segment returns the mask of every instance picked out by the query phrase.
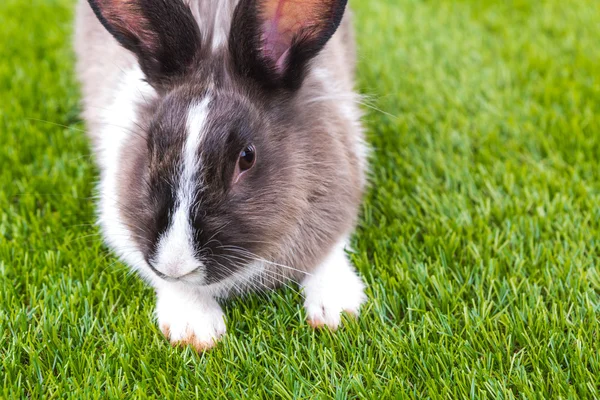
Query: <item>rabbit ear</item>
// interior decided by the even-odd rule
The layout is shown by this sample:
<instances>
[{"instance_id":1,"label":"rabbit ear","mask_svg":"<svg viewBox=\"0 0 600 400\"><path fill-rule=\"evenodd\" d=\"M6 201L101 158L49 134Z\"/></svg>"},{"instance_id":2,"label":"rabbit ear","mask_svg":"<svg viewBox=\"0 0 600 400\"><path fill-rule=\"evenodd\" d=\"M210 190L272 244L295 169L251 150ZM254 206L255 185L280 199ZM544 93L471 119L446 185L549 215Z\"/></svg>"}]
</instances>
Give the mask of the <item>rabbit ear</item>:
<instances>
[{"instance_id":1,"label":"rabbit ear","mask_svg":"<svg viewBox=\"0 0 600 400\"><path fill-rule=\"evenodd\" d=\"M296 89L301 85L309 61L319 53L338 28L343 16L347 0L241 0L237 7L233 18L229 41L230 50L237 69L241 73L259 81L269 87Z\"/></svg>"},{"instance_id":2,"label":"rabbit ear","mask_svg":"<svg viewBox=\"0 0 600 400\"><path fill-rule=\"evenodd\" d=\"M151 84L160 86L166 83L171 79L184 74L199 53L201 44L201 38L199 29L188 6L184 4L182 0L88 0L97 17L104 26L117 40L122 46L136 54L142 69Z\"/></svg>"}]
</instances>

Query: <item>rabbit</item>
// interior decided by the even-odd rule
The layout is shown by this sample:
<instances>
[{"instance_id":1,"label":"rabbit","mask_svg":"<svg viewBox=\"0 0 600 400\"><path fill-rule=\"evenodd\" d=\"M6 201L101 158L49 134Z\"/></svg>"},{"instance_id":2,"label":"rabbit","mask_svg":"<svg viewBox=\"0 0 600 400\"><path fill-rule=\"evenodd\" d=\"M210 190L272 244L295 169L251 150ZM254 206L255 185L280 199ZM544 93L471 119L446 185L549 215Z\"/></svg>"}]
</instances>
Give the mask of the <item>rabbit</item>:
<instances>
[{"instance_id":1,"label":"rabbit","mask_svg":"<svg viewBox=\"0 0 600 400\"><path fill-rule=\"evenodd\" d=\"M226 332L225 317L219 301L254 290L270 290L293 282L303 291L307 322L314 328L338 329L344 312L357 316L366 298L365 285L346 256L348 241L356 225L366 184L368 148L364 140L358 96L354 91L355 41L346 0L82 0L77 4L74 41L77 74L82 88L82 111L99 171L98 222L105 241L118 257L156 290L156 317L159 327L172 345L190 345L200 352L215 346Z\"/></svg>"}]
</instances>

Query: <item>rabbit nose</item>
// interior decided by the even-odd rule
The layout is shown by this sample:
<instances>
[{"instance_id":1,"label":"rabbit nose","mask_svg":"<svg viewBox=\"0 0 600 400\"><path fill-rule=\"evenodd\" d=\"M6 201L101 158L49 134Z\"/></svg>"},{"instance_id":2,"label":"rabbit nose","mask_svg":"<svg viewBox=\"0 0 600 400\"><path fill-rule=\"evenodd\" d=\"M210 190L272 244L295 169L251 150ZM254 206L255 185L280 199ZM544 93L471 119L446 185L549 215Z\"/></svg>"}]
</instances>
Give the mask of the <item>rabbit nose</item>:
<instances>
[{"instance_id":1,"label":"rabbit nose","mask_svg":"<svg viewBox=\"0 0 600 400\"><path fill-rule=\"evenodd\" d=\"M160 277L166 278L174 280L181 279L192 274L203 267L203 263L197 257L197 253L193 241L192 229L189 219L189 209L185 206L180 206L176 212L171 222L170 226L160 238L156 246L155 252L151 260L154 267ZM196 276L202 274L194 274L194 282L198 282L200 277Z\"/></svg>"}]
</instances>

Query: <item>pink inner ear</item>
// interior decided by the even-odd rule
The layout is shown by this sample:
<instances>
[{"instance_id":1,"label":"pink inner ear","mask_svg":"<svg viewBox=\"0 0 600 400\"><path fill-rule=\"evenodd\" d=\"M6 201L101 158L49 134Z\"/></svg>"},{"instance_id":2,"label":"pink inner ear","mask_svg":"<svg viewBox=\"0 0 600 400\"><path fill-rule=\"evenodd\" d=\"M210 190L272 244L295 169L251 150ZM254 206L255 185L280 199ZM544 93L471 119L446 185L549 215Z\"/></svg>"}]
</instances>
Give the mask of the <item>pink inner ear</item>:
<instances>
[{"instance_id":1,"label":"pink inner ear","mask_svg":"<svg viewBox=\"0 0 600 400\"><path fill-rule=\"evenodd\" d=\"M315 6L320 1L310 0L267 0L262 3L263 9L262 15L264 19L262 40L263 46L262 50L265 57L272 60L274 63L279 73L283 72L286 60L294 38L304 28L311 25L314 21Z\"/></svg>"},{"instance_id":2,"label":"pink inner ear","mask_svg":"<svg viewBox=\"0 0 600 400\"><path fill-rule=\"evenodd\" d=\"M274 61L278 72L282 72L285 65L286 58L289 52L293 38L293 32L289 31L279 32L277 25L271 22L264 23L263 46L263 52L266 57Z\"/></svg>"},{"instance_id":3,"label":"pink inner ear","mask_svg":"<svg viewBox=\"0 0 600 400\"><path fill-rule=\"evenodd\" d=\"M135 36L146 49L154 50L154 46L157 42L155 35L151 30L147 29L148 22L143 16L138 6L136 1L130 0L99 0L104 17L122 33Z\"/></svg>"}]
</instances>

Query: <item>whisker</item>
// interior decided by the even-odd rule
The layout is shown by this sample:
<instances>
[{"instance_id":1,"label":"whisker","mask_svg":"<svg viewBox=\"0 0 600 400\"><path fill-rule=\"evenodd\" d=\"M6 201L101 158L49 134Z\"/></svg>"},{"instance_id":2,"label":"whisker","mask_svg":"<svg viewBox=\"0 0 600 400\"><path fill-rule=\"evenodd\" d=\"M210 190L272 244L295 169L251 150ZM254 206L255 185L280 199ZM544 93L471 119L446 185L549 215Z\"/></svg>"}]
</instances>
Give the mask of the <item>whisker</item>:
<instances>
[{"instance_id":1,"label":"whisker","mask_svg":"<svg viewBox=\"0 0 600 400\"><path fill-rule=\"evenodd\" d=\"M247 250L236 246L220 246L220 248L226 249L237 252L240 254L248 256L254 260L266 263L284 268L311 276L311 274L306 271L299 270L290 266L267 260Z\"/></svg>"}]
</instances>

